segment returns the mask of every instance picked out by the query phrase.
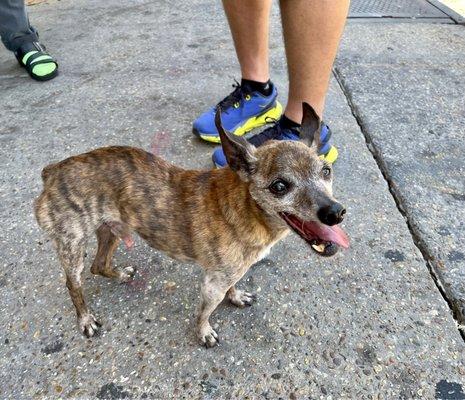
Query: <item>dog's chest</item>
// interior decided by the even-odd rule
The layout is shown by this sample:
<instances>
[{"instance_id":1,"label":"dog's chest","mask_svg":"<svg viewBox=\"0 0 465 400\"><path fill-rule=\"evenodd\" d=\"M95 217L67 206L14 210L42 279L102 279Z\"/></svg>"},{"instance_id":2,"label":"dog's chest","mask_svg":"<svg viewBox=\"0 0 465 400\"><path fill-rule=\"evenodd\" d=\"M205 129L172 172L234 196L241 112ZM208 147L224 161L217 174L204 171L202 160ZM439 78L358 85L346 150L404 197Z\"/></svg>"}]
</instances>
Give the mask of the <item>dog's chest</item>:
<instances>
[{"instance_id":1,"label":"dog's chest","mask_svg":"<svg viewBox=\"0 0 465 400\"><path fill-rule=\"evenodd\" d=\"M263 247L258 250L255 256L255 260L252 262L255 263L260 261L269 255L273 246L279 241L283 239L288 234L288 230L284 231L270 243Z\"/></svg>"},{"instance_id":2,"label":"dog's chest","mask_svg":"<svg viewBox=\"0 0 465 400\"><path fill-rule=\"evenodd\" d=\"M260 261L269 255L274 244L275 243L272 243L264 248L260 251L259 251L255 261L253 262L258 262Z\"/></svg>"}]
</instances>

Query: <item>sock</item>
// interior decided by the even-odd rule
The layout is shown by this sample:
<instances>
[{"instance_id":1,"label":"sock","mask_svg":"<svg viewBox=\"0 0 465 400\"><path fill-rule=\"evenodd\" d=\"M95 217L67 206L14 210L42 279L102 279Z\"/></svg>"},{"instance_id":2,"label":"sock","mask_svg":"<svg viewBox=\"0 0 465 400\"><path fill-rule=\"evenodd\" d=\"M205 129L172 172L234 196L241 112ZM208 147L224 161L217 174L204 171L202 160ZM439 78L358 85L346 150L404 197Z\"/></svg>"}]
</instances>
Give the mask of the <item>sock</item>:
<instances>
[{"instance_id":1,"label":"sock","mask_svg":"<svg viewBox=\"0 0 465 400\"><path fill-rule=\"evenodd\" d=\"M265 96L269 96L272 91L272 87L270 79L266 82L259 82L251 80L243 79L241 79L241 86L244 87L248 88L253 92L258 92Z\"/></svg>"},{"instance_id":2,"label":"sock","mask_svg":"<svg viewBox=\"0 0 465 400\"><path fill-rule=\"evenodd\" d=\"M279 124L282 129L291 129L297 131L299 131L299 129L301 126L301 124L297 123L290 119L284 114L283 114L279 121Z\"/></svg>"}]
</instances>

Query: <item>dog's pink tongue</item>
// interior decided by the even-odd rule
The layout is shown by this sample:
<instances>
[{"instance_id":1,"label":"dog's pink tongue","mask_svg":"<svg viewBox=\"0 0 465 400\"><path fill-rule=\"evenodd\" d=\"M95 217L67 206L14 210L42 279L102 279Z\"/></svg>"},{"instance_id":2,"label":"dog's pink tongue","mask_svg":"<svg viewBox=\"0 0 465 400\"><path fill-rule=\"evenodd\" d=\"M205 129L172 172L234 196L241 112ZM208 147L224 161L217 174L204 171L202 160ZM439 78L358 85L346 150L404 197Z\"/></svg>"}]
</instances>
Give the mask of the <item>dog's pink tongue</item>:
<instances>
[{"instance_id":1,"label":"dog's pink tongue","mask_svg":"<svg viewBox=\"0 0 465 400\"><path fill-rule=\"evenodd\" d=\"M320 239L324 241L332 242L345 248L349 248L349 241L348 237L344 231L337 225L331 226L324 225L317 222L310 221L305 223L305 231L313 237Z\"/></svg>"}]
</instances>

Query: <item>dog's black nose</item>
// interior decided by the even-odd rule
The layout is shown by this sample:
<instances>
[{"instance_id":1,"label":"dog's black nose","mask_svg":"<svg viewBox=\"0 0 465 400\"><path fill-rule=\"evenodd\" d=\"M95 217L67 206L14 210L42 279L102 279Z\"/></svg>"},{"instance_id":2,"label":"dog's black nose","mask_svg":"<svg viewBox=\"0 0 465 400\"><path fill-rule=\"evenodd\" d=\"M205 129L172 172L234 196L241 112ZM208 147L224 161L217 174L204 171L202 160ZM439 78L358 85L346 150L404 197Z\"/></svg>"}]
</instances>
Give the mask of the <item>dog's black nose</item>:
<instances>
[{"instance_id":1,"label":"dog's black nose","mask_svg":"<svg viewBox=\"0 0 465 400\"><path fill-rule=\"evenodd\" d=\"M340 203L334 202L334 203L320 208L317 214L321 222L327 225L331 226L339 223L343 221L346 210Z\"/></svg>"}]
</instances>

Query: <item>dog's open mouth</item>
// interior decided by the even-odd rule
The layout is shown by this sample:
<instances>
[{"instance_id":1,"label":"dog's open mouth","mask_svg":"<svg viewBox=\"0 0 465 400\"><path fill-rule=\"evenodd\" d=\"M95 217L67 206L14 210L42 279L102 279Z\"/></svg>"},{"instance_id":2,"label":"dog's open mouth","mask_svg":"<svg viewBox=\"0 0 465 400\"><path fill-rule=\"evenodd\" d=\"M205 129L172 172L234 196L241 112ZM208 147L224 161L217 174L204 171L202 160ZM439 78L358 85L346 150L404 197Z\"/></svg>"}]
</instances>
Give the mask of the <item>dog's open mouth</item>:
<instances>
[{"instance_id":1,"label":"dog's open mouth","mask_svg":"<svg viewBox=\"0 0 465 400\"><path fill-rule=\"evenodd\" d=\"M290 227L294 231L306 241L319 255L326 256L334 255L337 251L339 246L345 248L349 248L349 240L345 232L338 225L328 226L316 221L305 221L300 219L294 215L284 212L278 213Z\"/></svg>"}]
</instances>

